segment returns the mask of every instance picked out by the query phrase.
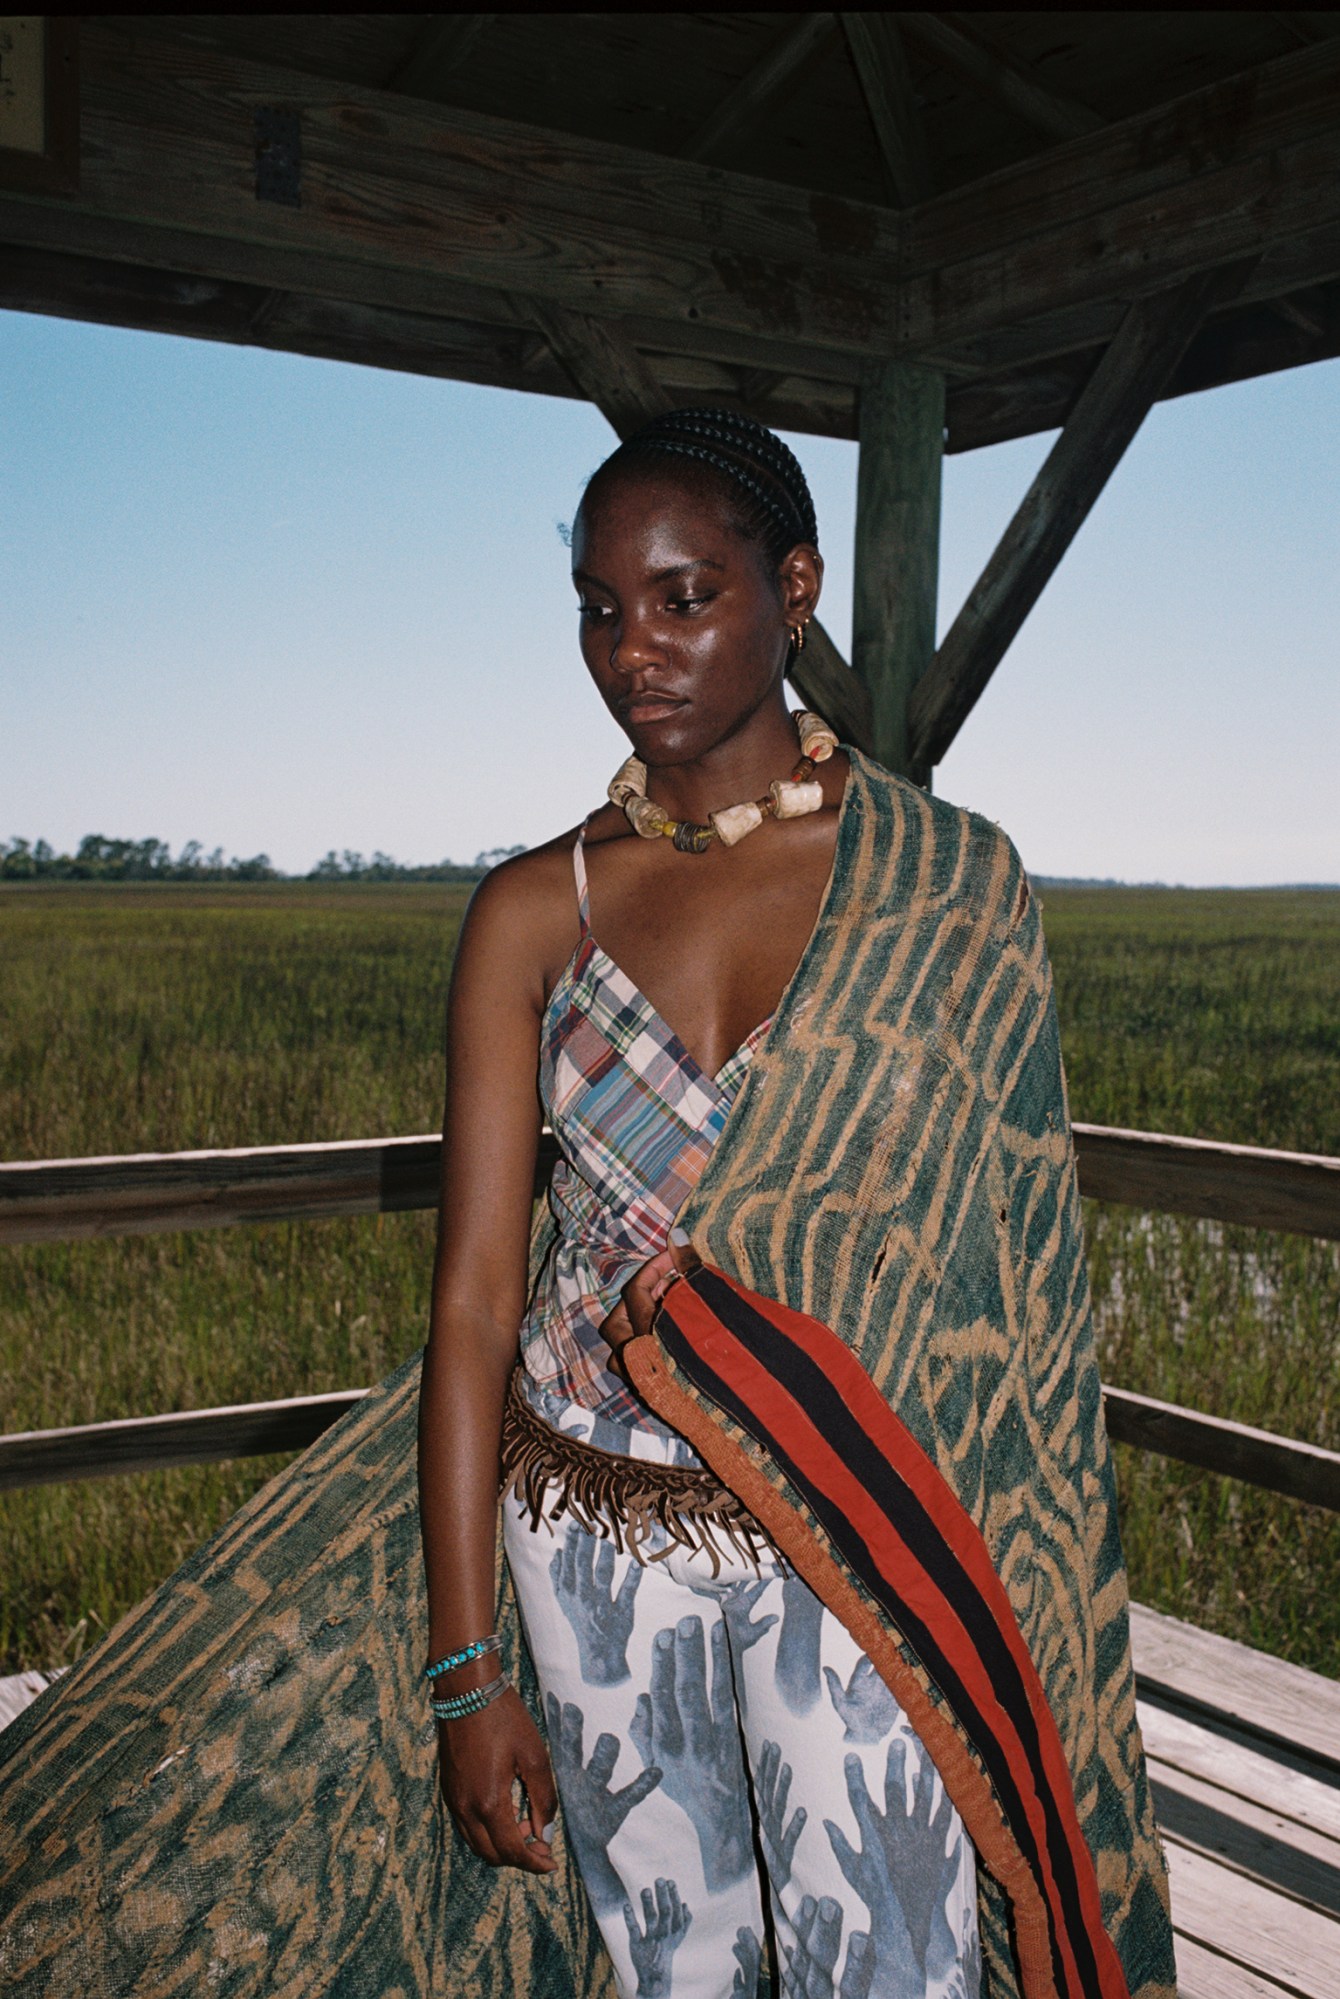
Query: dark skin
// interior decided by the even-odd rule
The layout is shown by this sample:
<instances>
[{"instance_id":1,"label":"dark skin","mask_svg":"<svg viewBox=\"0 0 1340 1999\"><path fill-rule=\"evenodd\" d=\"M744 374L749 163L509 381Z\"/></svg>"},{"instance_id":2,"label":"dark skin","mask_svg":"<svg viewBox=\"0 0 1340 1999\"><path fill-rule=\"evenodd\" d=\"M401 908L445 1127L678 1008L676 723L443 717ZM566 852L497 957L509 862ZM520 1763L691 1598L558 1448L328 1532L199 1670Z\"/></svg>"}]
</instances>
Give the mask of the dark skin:
<instances>
[{"instance_id":1,"label":"dark skin","mask_svg":"<svg viewBox=\"0 0 1340 1999\"><path fill-rule=\"evenodd\" d=\"M450 994L443 1190L420 1418L420 1481L433 1658L457 1649L493 1628L499 1455L503 1402L525 1309L531 1196L541 1115L535 1087L543 1010L580 938L572 871L575 830L492 871L475 894L460 938ZM790 774L799 752L782 685L791 629L812 618L823 578L815 547L802 543L773 564L738 524L730 492L689 466L598 474L582 502L571 541L584 661L603 699L648 768L648 793L674 817L705 822L712 810L765 794L772 779ZM635 835L621 811L606 805L589 822L585 843L594 935L712 1076L781 999L812 932L832 865L847 760L839 753L819 768L825 806L811 817L765 824L736 847L689 856ZM556 1866L545 1835L558 1805L546 1747L517 1693L509 1691L480 1713L439 1726L442 1789L456 1828L483 1859L545 1874ZM613 1350L649 1329L657 1300L692 1252L665 1251L635 1275L604 1329ZM438 1681L439 1694L490 1682L498 1667L489 1656Z\"/></svg>"}]
</instances>

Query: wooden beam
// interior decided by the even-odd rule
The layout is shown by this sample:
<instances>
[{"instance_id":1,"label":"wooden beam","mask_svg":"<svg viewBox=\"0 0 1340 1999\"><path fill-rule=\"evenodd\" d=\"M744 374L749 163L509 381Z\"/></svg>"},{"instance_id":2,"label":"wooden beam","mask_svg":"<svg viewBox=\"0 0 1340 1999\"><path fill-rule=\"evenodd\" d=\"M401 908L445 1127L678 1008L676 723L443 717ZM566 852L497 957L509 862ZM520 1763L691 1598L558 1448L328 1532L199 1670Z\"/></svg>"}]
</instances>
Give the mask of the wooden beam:
<instances>
[{"instance_id":1,"label":"wooden beam","mask_svg":"<svg viewBox=\"0 0 1340 1999\"><path fill-rule=\"evenodd\" d=\"M681 149L683 157L701 162L747 135L770 104L830 35L836 23L832 12L813 12L800 15L777 39L762 59L732 88Z\"/></svg>"},{"instance_id":2,"label":"wooden beam","mask_svg":"<svg viewBox=\"0 0 1340 1999\"><path fill-rule=\"evenodd\" d=\"M913 92L896 15L886 12L846 12L839 15L896 203L906 208L929 197L932 187L923 120Z\"/></svg>"},{"instance_id":3,"label":"wooden beam","mask_svg":"<svg viewBox=\"0 0 1340 1999\"><path fill-rule=\"evenodd\" d=\"M811 622L803 652L794 656L788 675L792 686L808 708L824 717L837 732L843 741L871 754L874 747L873 717L868 690L841 654L822 624L816 619Z\"/></svg>"},{"instance_id":4,"label":"wooden beam","mask_svg":"<svg viewBox=\"0 0 1340 1999\"><path fill-rule=\"evenodd\" d=\"M1116 1441L1335 1511L1340 1511L1340 1453L1297 1441L1283 1439L1262 1430L1182 1408L1124 1390L1104 1388L1104 1412L1109 1436Z\"/></svg>"},{"instance_id":5,"label":"wooden beam","mask_svg":"<svg viewBox=\"0 0 1340 1999\"><path fill-rule=\"evenodd\" d=\"M1167 294L1133 305L1074 408L1061 434L940 647L933 664L910 698L913 757L932 766L942 759L1201 324L1208 307L1241 283L1242 271L1195 277Z\"/></svg>"},{"instance_id":6,"label":"wooden beam","mask_svg":"<svg viewBox=\"0 0 1340 1999\"><path fill-rule=\"evenodd\" d=\"M963 15L912 11L897 16L906 30L940 64L957 72L1008 109L1053 138L1065 141L1098 132L1105 122L1091 108L1043 83L1028 66L1003 54L979 37Z\"/></svg>"},{"instance_id":7,"label":"wooden beam","mask_svg":"<svg viewBox=\"0 0 1340 1999\"><path fill-rule=\"evenodd\" d=\"M1332 111L1340 76L1340 44L1310 48L901 214L641 152L265 67L92 17L84 26L84 190L59 202L10 197L1 204L7 241L73 248L72 223L88 224L87 253L260 282L261 265L286 273L278 288L311 292L328 287L378 305L396 285L430 300L437 285L543 296L576 310L755 339L757 365L785 367L781 347L803 342L850 357L879 352L913 358L1055 311L1164 289L1188 272L1248 255L1293 234L1340 226L1340 129ZM296 104L303 120L303 207L255 201L252 146L256 104ZM197 246L189 266L165 247L189 237Z\"/></svg>"},{"instance_id":8,"label":"wooden beam","mask_svg":"<svg viewBox=\"0 0 1340 1999\"><path fill-rule=\"evenodd\" d=\"M0 1246L423 1209L436 1205L440 1190L440 1137L420 1137L0 1164ZM1243 1225L1340 1240L1340 1159L1078 1124L1073 1126L1081 1194L1090 1197ZM546 1131L540 1145L535 1191L542 1192L557 1156L556 1143Z\"/></svg>"},{"instance_id":9,"label":"wooden beam","mask_svg":"<svg viewBox=\"0 0 1340 1999\"><path fill-rule=\"evenodd\" d=\"M448 86L484 31L496 17L491 14L467 13L446 13L432 17L386 84L388 90L409 96L436 99Z\"/></svg>"},{"instance_id":10,"label":"wooden beam","mask_svg":"<svg viewBox=\"0 0 1340 1999\"><path fill-rule=\"evenodd\" d=\"M364 1388L268 1402L159 1415L0 1436L0 1490L297 1450L312 1442L367 1395ZM1340 1512L1340 1454L1110 1387L1104 1387L1104 1409L1109 1436L1120 1442Z\"/></svg>"},{"instance_id":11,"label":"wooden beam","mask_svg":"<svg viewBox=\"0 0 1340 1999\"><path fill-rule=\"evenodd\" d=\"M874 755L890 768L925 784L930 771L914 754L908 719L911 694L930 666L935 652L945 395L943 375L895 359L871 368L861 387L853 607L853 665L872 702Z\"/></svg>"},{"instance_id":12,"label":"wooden beam","mask_svg":"<svg viewBox=\"0 0 1340 1999\"><path fill-rule=\"evenodd\" d=\"M583 395L596 405L622 440L674 406L671 398L634 345L620 331L615 324L557 306L549 301L533 298L525 301L525 309Z\"/></svg>"}]
</instances>

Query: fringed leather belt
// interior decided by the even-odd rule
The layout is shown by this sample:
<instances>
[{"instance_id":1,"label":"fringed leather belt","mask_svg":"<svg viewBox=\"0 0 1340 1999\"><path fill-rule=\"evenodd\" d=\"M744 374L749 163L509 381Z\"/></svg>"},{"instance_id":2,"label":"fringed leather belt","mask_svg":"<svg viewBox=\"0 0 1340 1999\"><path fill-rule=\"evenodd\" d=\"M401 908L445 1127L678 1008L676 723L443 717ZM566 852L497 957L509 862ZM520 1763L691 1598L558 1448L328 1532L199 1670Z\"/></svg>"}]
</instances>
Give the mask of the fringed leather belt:
<instances>
[{"instance_id":1,"label":"fringed leather belt","mask_svg":"<svg viewBox=\"0 0 1340 1999\"><path fill-rule=\"evenodd\" d=\"M774 1555L771 1543L737 1497L706 1468L661 1465L606 1451L556 1431L539 1417L521 1392L518 1368L512 1375L504 1408L501 1455L503 1496L514 1494L536 1527L543 1516L554 1520L567 1511L580 1525L644 1564L663 1559L676 1547L706 1554L717 1574L724 1546L757 1568L761 1554Z\"/></svg>"}]
</instances>

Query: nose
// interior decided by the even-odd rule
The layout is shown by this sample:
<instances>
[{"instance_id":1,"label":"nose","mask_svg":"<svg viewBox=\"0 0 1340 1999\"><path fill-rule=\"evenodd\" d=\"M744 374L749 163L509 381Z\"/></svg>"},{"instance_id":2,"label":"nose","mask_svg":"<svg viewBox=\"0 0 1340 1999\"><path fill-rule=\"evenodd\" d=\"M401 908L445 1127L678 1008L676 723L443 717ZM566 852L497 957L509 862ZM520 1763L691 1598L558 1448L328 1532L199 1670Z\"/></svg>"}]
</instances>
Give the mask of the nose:
<instances>
[{"instance_id":1,"label":"nose","mask_svg":"<svg viewBox=\"0 0 1340 1999\"><path fill-rule=\"evenodd\" d=\"M634 675L660 663L664 656L663 649L647 622L635 613L625 612L613 633L608 657L611 667L626 675Z\"/></svg>"}]
</instances>

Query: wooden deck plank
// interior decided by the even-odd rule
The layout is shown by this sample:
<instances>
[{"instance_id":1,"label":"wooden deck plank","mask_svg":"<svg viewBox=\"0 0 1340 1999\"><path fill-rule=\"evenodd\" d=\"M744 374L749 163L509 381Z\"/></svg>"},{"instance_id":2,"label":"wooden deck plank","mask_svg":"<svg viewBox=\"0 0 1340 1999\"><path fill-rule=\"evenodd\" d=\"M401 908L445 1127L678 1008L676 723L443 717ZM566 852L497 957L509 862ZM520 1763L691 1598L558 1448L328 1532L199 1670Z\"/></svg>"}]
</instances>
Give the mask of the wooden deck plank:
<instances>
[{"instance_id":1,"label":"wooden deck plank","mask_svg":"<svg viewBox=\"0 0 1340 1999\"><path fill-rule=\"evenodd\" d=\"M1284 1759L1287 1752L1272 1754L1235 1732L1210 1729L1148 1700L1141 1700L1137 1710L1149 1760L1205 1780L1241 1798L1255 1801L1287 1821L1340 1841L1340 1782L1326 1781Z\"/></svg>"},{"instance_id":2,"label":"wooden deck plank","mask_svg":"<svg viewBox=\"0 0 1340 1999\"><path fill-rule=\"evenodd\" d=\"M1142 1606L1132 1605L1131 1628L1137 1679L1174 1697L1176 1705L1194 1719L1198 1712L1223 1716L1249 1736L1306 1752L1340 1774L1340 1683Z\"/></svg>"},{"instance_id":3,"label":"wooden deck plank","mask_svg":"<svg viewBox=\"0 0 1340 1999\"><path fill-rule=\"evenodd\" d=\"M1198 1942L1179 1935L1176 1940L1176 1952L1179 1999L1292 1999L1290 1989L1232 1962ZM1309 1995L1309 1999L1324 1999L1324 1995Z\"/></svg>"},{"instance_id":4,"label":"wooden deck plank","mask_svg":"<svg viewBox=\"0 0 1340 1999\"><path fill-rule=\"evenodd\" d=\"M1284 1818L1265 1807L1150 1758L1149 1767L1159 1825L1166 1836L1248 1873L1256 1880L1294 1896L1332 1918L1340 1919L1340 1842ZM1336 1950L1340 1955L1340 1928L1336 1931Z\"/></svg>"},{"instance_id":5,"label":"wooden deck plank","mask_svg":"<svg viewBox=\"0 0 1340 1999\"><path fill-rule=\"evenodd\" d=\"M1229 1962L1274 1981L1299 1999L1335 1999L1340 1989L1340 1927L1329 1917L1169 1837L1165 1842L1171 1885L1174 1927L1179 1935L1218 1951Z\"/></svg>"}]
</instances>

